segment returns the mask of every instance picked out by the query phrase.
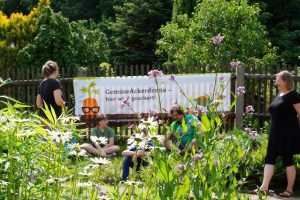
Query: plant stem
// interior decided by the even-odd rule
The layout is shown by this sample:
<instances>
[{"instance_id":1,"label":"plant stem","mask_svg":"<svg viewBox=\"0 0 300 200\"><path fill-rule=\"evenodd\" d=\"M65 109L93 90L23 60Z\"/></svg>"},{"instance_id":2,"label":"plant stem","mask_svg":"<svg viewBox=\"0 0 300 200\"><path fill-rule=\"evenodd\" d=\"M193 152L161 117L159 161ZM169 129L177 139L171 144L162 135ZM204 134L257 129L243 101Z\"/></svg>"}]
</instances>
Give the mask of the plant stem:
<instances>
[{"instance_id":1,"label":"plant stem","mask_svg":"<svg viewBox=\"0 0 300 200\"><path fill-rule=\"evenodd\" d=\"M158 81L157 77L155 77L155 81L156 85L158 98L159 104L160 113L162 114L162 110L161 101L159 89Z\"/></svg>"},{"instance_id":2,"label":"plant stem","mask_svg":"<svg viewBox=\"0 0 300 200\"><path fill-rule=\"evenodd\" d=\"M176 80L174 80L174 81L178 87L180 91L181 94L186 98L189 103L191 103L193 108L196 109L197 109L196 105L188 98L183 90Z\"/></svg>"}]
</instances>

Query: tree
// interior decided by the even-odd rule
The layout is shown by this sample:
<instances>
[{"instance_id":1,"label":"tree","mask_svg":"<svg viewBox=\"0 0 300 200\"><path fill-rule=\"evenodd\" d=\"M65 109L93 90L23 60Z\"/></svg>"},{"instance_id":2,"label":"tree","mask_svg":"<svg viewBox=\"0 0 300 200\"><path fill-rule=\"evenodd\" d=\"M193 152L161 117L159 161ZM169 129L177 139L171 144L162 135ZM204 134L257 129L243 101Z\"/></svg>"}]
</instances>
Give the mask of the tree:
<instances>
[{"instance_id":1,"label":"tree","mask_svg":"<svg viewBox=\"0 0 300 200\"><path fill-rule=\"evenodd\" d=\"M21 13L12 13L9 17L0 11L0 68L13 67L17 66L16 60L16 56L19 50L21 49L33 40L37 32L36 24L39 16L44 7L50 4L49 0L40 0L38 6L32 9L28 16Z\"/></svg>"},{"instance_id":2,"label":"tree","mask_svg":"<svg viewBox=\"0 0 300 200\"><path fill-rule=\"evenodd\" d=\"M186 14L190 17L191 16L193 11L194 11L194 8L197 4L197 0L174 0L173 3L173 10L172 19L176 21L178 15Z\"/></svg>"},{"instance_id":3,"label":"tree","mask_svg":"<svg viewBox=\"0 0 300 200\"><path fill-rule=\"evenodd\" d=\"M116 64L152 64L157 61L157 57L155 54L155 42L160 36L158 29L164 24L171 19L171 0L164 1L158 0L130 0L125 2L122 6L115 6L116 20L112 25L112 35L113 44L112 48L113 62Z\"/></svg>"},{"instance_id":4,"label":"tree","mask_svg":"<svg viewBox=\"0 0 300 200\"><path fill-rule=\"evenodd\" d=\"M71 21L82 20L88 20L92 19L97 22L106 19L110 18L115 16L114 15L113 6L122 4L125 0L52 0L52 8L53 8L55 12L60 12Z\"/></svg>"},{"instance_id":5,"label":"tree","mask_svg":"<svg viewBox=\"0 0 300 200\"><path fill-rule=\"evenodd\" d=\"M167 56L166 65L190 65L207 64L215 66L217 71L221 66L229 66L230 61L238 60L246 64L255 61L260 61L269 62L276 58L275 54L267 37L267 33L264 26L258 20L260 9L255 5L249 6L246 0L229 1L223 0L204 0L198 4L191 18L186 15L179 16L177 22L172 22L161 28L162 39L158 40L158 47L157 54ZM224 40L218 45L213 44L212 37L218 35L224 36Z\"/></svg>"},{"instance_id":6,"label":"tree","mask_svg":"<svg viewBox=\"0 0 300 200\"><path fill-rule=\"evenodd\" d=\"M270 39L274 45L278 47L279 57L287 63L299 63L300 47L300 4L299 0L288 0L284 1L278 0L258 0L250 2L254 3L259 3L259 4L263 11L262 23L265 24L269 33Z\"/></svg>"},{"instance_id":7,"label":"tree","mask_svg":"<svg viewBox=\"0 0 300 200\"><path fill-rule=\"evenodd\" d=\"M0 0L0 10L2 10L2 12L9 16L13 13L18 13L29 14L33 8L37 6L38 4L38 0Z\"/></svg>"},{"instance_id":8,"label":"tree","mask_svg":"<svg viewBox=\"0 0 300 200\"><path fill-rule=\"evenodd\" d=\"M98 66L100 63L108 61L108 57L110 53L108 42L106 35L102 32L100 30L95 23L89 23L86 21L79 21L77 22L71 22L71 26L73 37L72 41L73 45L74 56L76 61L76 66Z\"/></svg>"},{"instance_id":9,"label":"tree","mask_svg":"<svg viewBox=\"0 0 300 200\"><path fill-rule=\"evenodd\" d=\"M85 26L86 22L73 22L70 24L67 18L63 17L61 13L54 13L50 7L46 7L43 11L38 22L38 33L34 40L20 51L18 55L18 62L20 66L27 67L31 66L38 67L42 66L48 59L55 60L60 67L72 66L74 67L79 66L100 65L99 64L108 60L108 48L106 36L99 30L88 30Z\"/></svg>"}]
</instances>

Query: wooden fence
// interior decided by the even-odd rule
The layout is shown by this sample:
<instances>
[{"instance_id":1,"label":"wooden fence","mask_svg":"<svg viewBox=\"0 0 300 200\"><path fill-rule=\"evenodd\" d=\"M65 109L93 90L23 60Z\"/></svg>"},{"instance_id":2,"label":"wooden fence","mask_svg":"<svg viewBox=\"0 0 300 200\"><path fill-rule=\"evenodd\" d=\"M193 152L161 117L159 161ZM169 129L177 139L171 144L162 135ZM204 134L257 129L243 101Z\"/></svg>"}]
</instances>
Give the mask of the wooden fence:
<instances>
[{"instance_id":1,"label":"wooden fence","mask_svg":"<svg viewBox=\"0 0 300 200\"><path fill-rule=\"evenodd\" d=\"M235 83L236 77L244 82L246 93L243 98L239 100L240 106L252 105L255 110L254 116L256 116L262 119L268 119L269 115L268 109L271 102L278 92L275 86L275 74L280 71L286 69L295 74L295 85L299 91L299 87L300 77L298 73L298 66L291 66L275 65L277 66L263 67L257 67L253 66L245 69L240 75L232 74L232 84L231 86L233 93L235 89ZM11 78L13 82L0 89L0 94L8 95L20 101L32 106L31 109L36 111L35 103L37 88L42 78L40 69L31 68L29 69L12 69L3 71L0 71L0 76L4 79ZM156 69L160 69L166 74L208 73L212 73L215 71L208 66L203 65L203 66L160 67L154 66L113 66L107 70L103 70L99 67L86 68L86 76L99 77L124 76L133 76L146 75L149 70ZM69 103L70 107L74 107L73 77L77 77L79 68L60 68L60 79L63 89L64 97ZM224 67L221 72L231 72L230 67ZM124 132L128 133L128 129L122 131L118 126L118 131ZM240 115L244 114L242 108L242 112L240 109Z\"/></svg>"}]
</instances>

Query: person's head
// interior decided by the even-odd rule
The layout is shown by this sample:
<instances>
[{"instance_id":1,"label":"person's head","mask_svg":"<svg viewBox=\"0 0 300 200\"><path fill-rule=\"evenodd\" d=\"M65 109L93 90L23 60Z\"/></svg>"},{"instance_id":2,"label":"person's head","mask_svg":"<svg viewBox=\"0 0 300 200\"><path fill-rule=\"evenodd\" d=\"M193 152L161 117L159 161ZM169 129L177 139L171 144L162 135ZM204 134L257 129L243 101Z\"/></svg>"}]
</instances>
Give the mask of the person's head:
<instances>
[{"instance_id":1,"label":"person's head","mask_svg":"<svg viewBox=\"0 0 300 200\"><path fill-rule=\"evenodd\" d=\"M173 119L178 122L180 122L184 117L184 112L182 107L180 106L176 106L178 105L174 106L173 106L170 111L170 115L171 114Z\"/></svg>"},{"instance_id":2,"label":"person's head","mask_svg":"<svg viewBox=\"0 0 300 200\"><path fill-rule=\"evenodd\" d=\"M108 120L106 115L104 114L99 114L101 115L97 116L96 120L99 127L104 128L106 128L108 123Z\"/></svg>"},{"instance_id":3,"label":"person's head","mask_svg":"<svg viewBox=\"0 0 300 200\"><path fill-rule=\"evenodd\" d=\"M278 88L279 91L281 92L288 91L294 89L294 83L293 78L290 72L286 71L282 71L276 75L276 84Z\"/></svg>"},{"instance_id":4,"label":"person's head","mask_svg":"<svg viewBox=\"0 0 300 200\"><path fill-rule=\"evenodd\" d=\"M52 77L57 78L59 74L58 66L56 62L50 60L48 61L43 65L42 69L42 73L45 79L46 78L52 76Z\"/></svg>"}]
</instances>

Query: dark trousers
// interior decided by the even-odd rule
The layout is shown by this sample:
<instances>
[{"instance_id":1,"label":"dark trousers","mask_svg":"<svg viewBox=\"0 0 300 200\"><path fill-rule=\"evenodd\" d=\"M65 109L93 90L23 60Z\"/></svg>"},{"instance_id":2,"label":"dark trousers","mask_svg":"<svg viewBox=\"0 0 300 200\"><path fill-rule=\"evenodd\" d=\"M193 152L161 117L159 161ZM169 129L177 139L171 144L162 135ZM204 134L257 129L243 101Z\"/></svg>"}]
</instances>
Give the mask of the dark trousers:
<instances>
[{"instance_id":1,"label":"dark trousers","mask_svg":"<svg viewBox=\"0 0 300 200\"><path fill-rule=\"evenodd\" d=\"M125 156L123 160L122 176L122 180L126 181L129 175L129 171L131 167L132 169L134 166L134 162L132 161L132 157L130 156ZM138 172L140 168L141 164L144 167L148 165L150 165L148 164L150 163L145 160L139 157L137 159L136 171Z\"/></svg>"}]
</instances>

